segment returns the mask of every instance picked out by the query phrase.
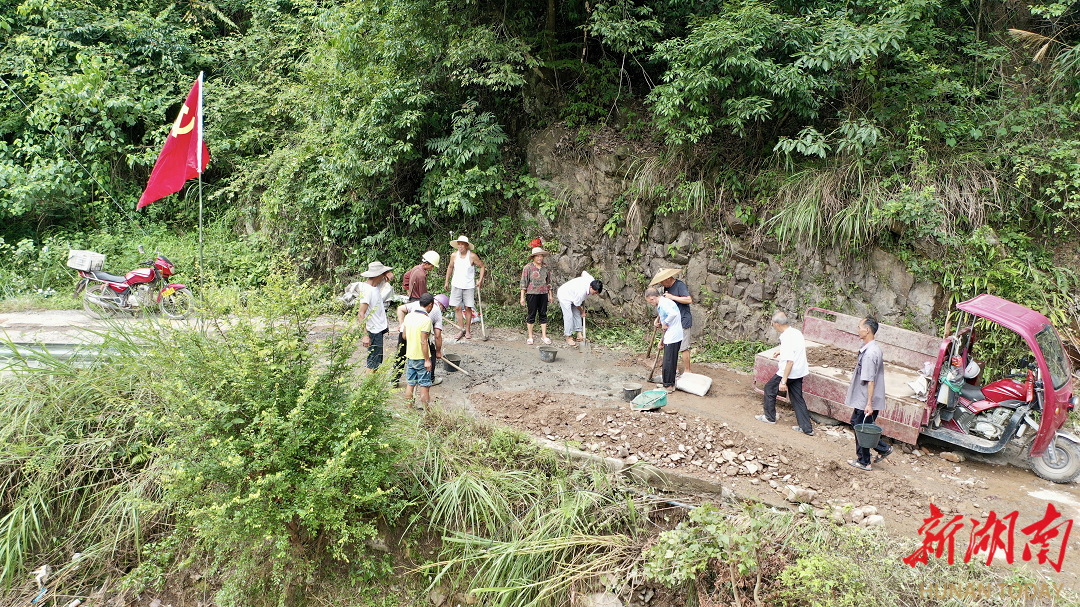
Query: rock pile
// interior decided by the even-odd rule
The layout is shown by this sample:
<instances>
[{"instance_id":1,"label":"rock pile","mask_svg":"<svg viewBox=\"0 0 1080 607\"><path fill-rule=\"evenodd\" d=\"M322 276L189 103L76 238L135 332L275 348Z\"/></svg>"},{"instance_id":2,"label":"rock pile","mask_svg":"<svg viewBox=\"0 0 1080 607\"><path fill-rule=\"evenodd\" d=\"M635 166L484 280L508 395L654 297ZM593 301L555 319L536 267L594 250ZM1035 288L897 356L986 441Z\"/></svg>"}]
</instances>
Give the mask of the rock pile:
<instances>
[{"instance_id":1,"label":"rock pile","mask_svg":"<svg viewBox=\"0 0 1080 607\"><path fill-rule=\"evenodd\" d=\"M884 524L884 519L882 515L878 514L878 510L875 506L867 505L856 507L848 501L842 504L833 504L830 500L825 508L814 511L814 515L822 518L829 517L836 525L855 525L865 527L880 526Z\"/></svg>"}]
</instances>

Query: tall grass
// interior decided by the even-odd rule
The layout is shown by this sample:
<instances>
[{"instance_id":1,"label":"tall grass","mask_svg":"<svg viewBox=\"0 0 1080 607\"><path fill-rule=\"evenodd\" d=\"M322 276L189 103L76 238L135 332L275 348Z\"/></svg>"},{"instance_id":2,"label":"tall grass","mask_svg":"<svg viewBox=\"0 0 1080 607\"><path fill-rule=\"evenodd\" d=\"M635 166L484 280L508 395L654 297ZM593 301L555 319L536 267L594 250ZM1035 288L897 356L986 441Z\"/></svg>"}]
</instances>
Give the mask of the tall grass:
<instances>
[{"instance_id":1,"label":"tall grass","mask_svg":"<svg viewBox=\"0 0 1080 607\"><path fill-rule=\"evenodd\" d=\"M29 570L47 564L55 570L56 583L83 577L105 565L121 568L137 559L141 540L165 524L167 510L161 506L159 480L164 469L156 451L163 437L155 422L164 412L164 404L155 392L142 386L156 371L139 357L140 345L127 338L104 332L99 350L108 353L73 363L44 352L30 353L6 366L0 388L0 559L0 586L7 587L24 581ZM3 347L14 348L9 341Z\"/></svg>"},{"instance_id":2,"label":"tall grass","mask_svg":"<svg viewBox=\"0 0 1080 607\"><path fill-rule=\"evenodd\" d=\"M434 583L468 588L488 605L523 607L564 603L572 590L596 587L602 574L625 574L640 554L645 526L640 524L653 503L644 497L628 496L604 474L576 471L556 462L550 453L539 449L525 437L464 415L436 412L413 427L416 456L407 467L416 483L411 489L429 531L443 538L442 558L422 568L435 575Z\"/></svg>"},{"instance_id":3,"label":"tall grass","mask_svg":"<svg viewBox=\"0 0 1080 607\"><path fill-rule=\"evenodd\" d=\"M10 363L0 389L0 586L28 600L37 592L28 573L45 563L58 572L48 581L52 591L80 597L127 574L126 585L136 589L162 580L162 570L176 571L191 559L210 564L204 573L219 586L218 605L282 604L291 600L320 563L365 563L363 542L373 535L379 511L395 503L398 493L383 483L397 453L395 438L384 435L389 389L382 374L355 379L351 362L361 331L353 324L314 339L310 330L323 301L317 292L284 277L271 277L265 289L226 319L210 313L198 326L146 323L109 326L98 335L102 342L78 362L36 352ZM183 543L188 555L174 550Z\"/></svg>"}]
</instances>

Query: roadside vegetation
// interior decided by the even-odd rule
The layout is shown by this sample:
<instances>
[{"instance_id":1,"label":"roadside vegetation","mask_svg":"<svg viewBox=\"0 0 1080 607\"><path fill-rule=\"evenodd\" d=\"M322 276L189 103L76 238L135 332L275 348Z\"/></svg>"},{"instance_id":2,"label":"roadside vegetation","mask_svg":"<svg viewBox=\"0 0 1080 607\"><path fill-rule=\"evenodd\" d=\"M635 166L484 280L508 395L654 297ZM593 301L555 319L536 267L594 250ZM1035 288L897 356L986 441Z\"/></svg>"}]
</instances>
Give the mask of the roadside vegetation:
<instances>
[{"instance_id":1,"label":"roadside vegetation","mask_svg":"<svg viewBox=\"0 0 1080 607\"><path fill-rule=\"evenodd\" d=\"M171 258L185 283L204 285L200 325L103 332L99 357L90 362L34 354L4 370L0 392L0 604L25 604L40 592L31 572L50 565L45 601L148 591L223 605L365 604L382 607L423 602L435 590L489 607L548 607L592 591L652 588L671 605L956 605L919 594L932 584L1030 581L1023 573L935 563L912 570L898 561L915 547L875 531L849 531L797 514L737 503L688 510L600 470L571 468L521 435L453 413L405 414L383 380L353 373L359 329L347 320L330 331L312 328L340 288L376 258L403 271L462 231L470 235L491 271L487 323L520 325L517 276L542 222L557 219L570 202L528 173L523 142L539 129L558 125L571 135L557 153L578 160L615 145L628 151L627 190L613 202L604 237L642 236L657 217L672 217L691 228L783 247L832 247L854 257L876 244L896 254L916 276L941 283L951 303L988 291L1043 311L1063 330L1077 327L1080 107L1080 9L1066 3L943 0L655 3L630 1L248 0L66 2L0 0L0 64L0 310L77 306L66 250L90 248L108 256L106 270L122 273L138 265L140 243ZM133 211L181 100L199 71L206 71L206 124L212 164L205 177L205 265L200 267L195 189ZM590 317L590 337L603 344L645 351L648 327ZM748 368L762 343L703 341L694 359ZM987 334L985 357L1002 366L1012 344ZM555 308L549 326L557 338L561 315ZM983 605L1012 604L993 595Z\"/></svg>"},{"instance_id":2,"label":"roadside vegetation","mask_svg":"<svg viewBox=\"0 0 1080 607\"><path fill-rule=\"evenodd\" d=\"M651 589L660 604L859 605L876 599L899 605L946 605L948 600L920 598L920 585L988 582L1035 583L1022 572L932 562L915 570L900 563L917 542L887 537L881 530L858 530L753 503L718 502L689 510L679 499L596 468L574 467L520 433L439 408L426 415L406 414L382 375L359 376L353 363L359 331L352 324L312 329L322 304L293 279L271 274L260 296L223 318L204 309L205 322L193 328L149 324L138 330L104 332L98 357L59 359L44 353L11 363L0 385L0 548L2 604L22 604L39 594L34 572L49 564L43 604L64 604L72 598L150 595L169 597L173 604L263 605L360 604L378 606L423 604L432 593L459 602L518 607L553 607L588 592L614 592L625 600ZM991 597L986 605L1011 604ZM1056 604L1079 604L1069 596Z\"/></svg>"}]
</instances>

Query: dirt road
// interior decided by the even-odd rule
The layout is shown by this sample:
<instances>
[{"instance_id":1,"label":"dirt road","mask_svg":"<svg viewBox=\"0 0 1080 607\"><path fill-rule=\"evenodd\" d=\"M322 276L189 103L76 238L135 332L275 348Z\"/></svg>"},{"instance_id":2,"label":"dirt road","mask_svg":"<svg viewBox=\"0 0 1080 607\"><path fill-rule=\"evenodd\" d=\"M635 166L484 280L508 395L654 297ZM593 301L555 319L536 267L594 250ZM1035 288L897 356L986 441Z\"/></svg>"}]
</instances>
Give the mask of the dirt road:
<instances>
[{"instance_id":1,"label":"dirt road","mask_svg":"<svg viewBox=\"0 0 1080 607\"><path fill-rule=\"evenodd\" d=\"M754 419L761 411L761 398L753 390L751 375L698 365L694 371L712 377L712 388L704 398L679 391L669 396L669 404L660 412L635 412L621 399L623 382L642 382L652 360L594 345L591 355L561 345L555 363L542 363L535 346L526 345L522 333L505 329L490 330L492 340L446 341L444 352L462 355L462 367L471 374L437 372L446 380L431 392L444 405L462 407L533 434L615 457L636 458L680 473L705 478L770 503L788 506L779 490L789 483L819 492L813 504L824 507L828 503L876 506L890 531L915 538L933 503L946 513L946 522L959 514L964 525L956 534L956 562L962 563L974 519L984 522L991 510L1001 517L1016 511L1014 562L1022 564L1027 536L1020 530L1042 519L1050 502L1067 519L1080 519L1080 489L1075 485L1054 485L1025 470L970 461L955 463L941 459L939 450L925 447L912 454L898 449L871 472L860 471L845 464L854 454L854 439L849 427L817 424L812 438L793 431L794 417L790 409L781 403L779 424L769 426ZM15 341L65 341L79 338L83 327L93 328L96 324L75 312L0 315L0 327ZM1072 589L1080 589L1080 532L1070 534L1060 573L1034 561L1025 565ZM1050 560L1059 561L1060 538L1051 543ZM397 345L390 337L386 349L393 352Z\"/></svg>"},{"instance_id":2,"label":"dirt road","mask_svg":"<svg viewBox=\"0 0 1080 607\"><path fill-rule=\"evenodd\" d=\"M643 355L615 352L594 346L592 354L581 354L574 348L560 347L555 363L541 363L536 347L526 345L522 334L499 328L490 342L449 342L444 351L463 355L463 367L476 376L471 378L452 372L432 393L445 403L461 406L533 434L615 457L633 457L677 472L709 479L772 504L790 506L780 492L787 483L819 491L813 504L823 506L828 502L876 506L891 531L916 538L933 502L946 514L944 523L961 514L964 525L956 534L956 563L962 562L975 518L984 523L991 510L1000 518L1016 511L1014 563L1023 563L1024 548L1029 537L1020 530L1043 519L1049 502L1067 519L1080 519L1080 489L1075 485L1054 485L1018 468L967 461L956 463L942 459L937 448L920 447L915 454L899 448L871 472L857 470L846 463L854 454L855 442L849 426L816 425L814 437L792 431L795 420L790 407L780 404L779 423L770 426L753 419L761 410L761 397L753 391L752 376L723 368L695 367L714 381L705 398L677 391L662 412L636 413L621 399L623 382L643 382L651 364ZM1034 559L1027 566L1070 588L1080 589L1080 533L1070 534L1060 573ZM1047 556L1058 562L1059 540Z\"/></svg>"}]
</instances>

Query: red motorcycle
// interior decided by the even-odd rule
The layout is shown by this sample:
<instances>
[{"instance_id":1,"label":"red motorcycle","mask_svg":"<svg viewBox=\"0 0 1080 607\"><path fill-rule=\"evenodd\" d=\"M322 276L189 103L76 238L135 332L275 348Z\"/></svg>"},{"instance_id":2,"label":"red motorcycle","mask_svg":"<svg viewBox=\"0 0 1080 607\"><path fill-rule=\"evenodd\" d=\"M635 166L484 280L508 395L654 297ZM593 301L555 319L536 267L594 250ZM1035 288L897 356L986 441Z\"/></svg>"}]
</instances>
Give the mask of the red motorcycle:
<instances>
[{"instance_id":1,"label":"red motorcycle","mask_svg":"<svg viewBox=\"0 0 1080 607\"><path fill-rule=\"evenodd\" d=\"M192 312L194 299L189 289L182 283L167 283L167 279L175 273L175 266L163 255L157 254L155 259L141 262L141 269L132 270L123 276L111 274L100 270L105 256L85 251L71 251L68 266L77 269L81 278L76 287L75 294L83 294L84 309L93 317L106 318L122 313L134 314L156 307L167 317L173 319L182 319ZM143 247L139 246L140 254L144 253Z\"/></svg>"}]
</instances>

